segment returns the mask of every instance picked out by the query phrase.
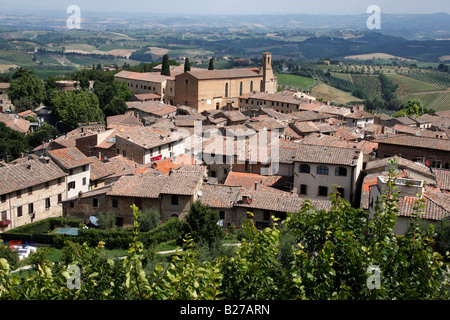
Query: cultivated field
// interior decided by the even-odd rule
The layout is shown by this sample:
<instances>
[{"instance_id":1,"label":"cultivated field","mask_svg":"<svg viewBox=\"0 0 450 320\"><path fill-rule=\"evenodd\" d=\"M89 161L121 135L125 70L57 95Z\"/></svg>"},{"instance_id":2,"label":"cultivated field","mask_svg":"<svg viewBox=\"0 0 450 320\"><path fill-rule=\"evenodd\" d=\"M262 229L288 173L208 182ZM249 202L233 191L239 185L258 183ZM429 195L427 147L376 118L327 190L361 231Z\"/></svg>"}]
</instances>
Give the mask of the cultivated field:
<instances>
[{"instance_id":1,"label":"cultivated field","mask_svg":"<svg viewBox=\"0 0 450 320\"><path fill-rule=\"evenodd\" d=\"M311 89L315 82L313 79L301 76L288 74L277 74L278 82L278 83L280 87L284 87L287 89L291 88L296 89L302 91Z\"/></svg>"},{"instance_id":2,"label":"cultivated field","mask_svg":"<svg viewBox=\"0 0 450 320\"><path fill-rule=\"evenodd\" d=\"M345 57L345 59L356 60L370 60L379 59L392 60L397 59L403 61L415 62L415 60L413 60L388 54L382 53L371 53L367 54L363 54L350 56Z\"/></svg>"},{"instance_id":3,"label":"cultivated field","mask_svg":"<svg viewBox=\"0 0 450 320\"><path fill-rule=\"evenodd\" d=\"M352 102L362 102L362 100L357 98L353 96L349 93L335 88L324 83L320 83L312 89L312 95L319 99L321 98L327 101L334 102L340 104L346 104Z\"/></svg>"}]
</instances>

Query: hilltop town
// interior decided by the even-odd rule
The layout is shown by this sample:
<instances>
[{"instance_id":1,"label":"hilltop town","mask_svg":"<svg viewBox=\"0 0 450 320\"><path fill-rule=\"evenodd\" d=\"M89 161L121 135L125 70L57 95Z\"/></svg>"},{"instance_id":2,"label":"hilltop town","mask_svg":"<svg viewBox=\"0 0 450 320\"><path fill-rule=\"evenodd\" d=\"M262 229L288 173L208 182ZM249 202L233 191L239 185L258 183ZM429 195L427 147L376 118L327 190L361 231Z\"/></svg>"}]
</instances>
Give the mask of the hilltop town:
<instances>
[{"instance_id":1,"label":"hilltop town","mask_svg":"<svg viewBox=\"0 0 450 320\"><path fill-rule=\"evenodd\" d=\"M396 233L405 235L418 198L425 201L423 219L431 224L441 221L450 216L450 111L444 111L414 116L394 117L367 111L362 104L337 105L314 97L312 93L280 88L272 67L272 54L265 51L260 68L208 69L188 68L183 64L170 66L170 72L163 74L163 65L155 66L151 72L120 71L114 74L114 81L127 87L132 93L123 113L107 117L105 122L79 123L77 127L40 144L29 153L11 161L3 153L0 165L0 193L1 233L51 217L76 218L87 224L99 213L113 212L117 227L132 227L134 217L129 207L133 204L143 210L151 208L158 210L162 224L172 217L184 219L194 202L199 201L218 212L220 225L225 231L232 225L239 227L251 211L256 227L263 228L272 225L272 217L284 218L288 212L298 212L307 201L320 210L331 209L330 194L336 192L354 207L374 212L376 202L388 183L389 168L396 171L399 196ZM48 121L50 111L42 107L18 112L7 96L8 83L2 83L0 89L3 99L0 120L7 127L24 135L30 134ZM59 81L57 90L67 91L81 90L73 81ZM398 163L393 169L391 159Z\"/></svg>"}]
</instances>

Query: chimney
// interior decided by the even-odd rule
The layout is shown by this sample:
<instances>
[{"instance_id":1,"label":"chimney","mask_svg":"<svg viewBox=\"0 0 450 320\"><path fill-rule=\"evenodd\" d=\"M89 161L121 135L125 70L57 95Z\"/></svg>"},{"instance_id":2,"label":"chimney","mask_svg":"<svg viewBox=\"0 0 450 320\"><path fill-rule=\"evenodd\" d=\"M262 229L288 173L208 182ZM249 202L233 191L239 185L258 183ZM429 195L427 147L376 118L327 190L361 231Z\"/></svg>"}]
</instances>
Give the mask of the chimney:
<instances>
[{"instance_id":1,"label":"chimney","mask_svg":"<svg viewBox=\"0 0 450 320\"><path fill-rule=\"evenodd\" d=\"M255 182L254 185L255 192L256 191L258 186L258 182Z\"/></svg>"}]
</instances>

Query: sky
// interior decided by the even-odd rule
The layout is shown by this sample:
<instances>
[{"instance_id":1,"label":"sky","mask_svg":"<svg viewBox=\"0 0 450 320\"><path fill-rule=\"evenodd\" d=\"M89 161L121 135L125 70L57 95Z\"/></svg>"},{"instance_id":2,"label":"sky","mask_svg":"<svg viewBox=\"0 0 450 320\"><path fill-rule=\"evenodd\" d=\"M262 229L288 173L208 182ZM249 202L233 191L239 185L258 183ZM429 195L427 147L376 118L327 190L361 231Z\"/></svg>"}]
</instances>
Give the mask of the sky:
<instances>
[{"instance_id":1,"label":"sky","mask_svg":"<svg viewBox=\"0 0 450 320\"><path fill-rule=\"evenodd\" d=\"M450 13L450 1L446 0L340 0L219 0L124 0L38 0L1 0L0 14L4 12L22 12L26 13L48 11L61 11L65 13L68 6L73 5L78 5L82 11L91 12L133 12L167 14L282 14L314 14L341 15L366 14L367 8L371 5L378 5L383 13L405 14L410 13L436 13L443 12Z\"/></svg>"}]
</instances>

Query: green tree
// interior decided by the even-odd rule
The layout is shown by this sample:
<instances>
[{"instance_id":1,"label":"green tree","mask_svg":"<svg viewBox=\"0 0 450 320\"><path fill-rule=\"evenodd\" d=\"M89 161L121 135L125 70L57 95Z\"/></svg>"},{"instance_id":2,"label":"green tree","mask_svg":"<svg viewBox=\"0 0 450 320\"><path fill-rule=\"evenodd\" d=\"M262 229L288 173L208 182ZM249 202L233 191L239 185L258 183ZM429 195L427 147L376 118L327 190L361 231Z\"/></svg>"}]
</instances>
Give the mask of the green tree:
<instances>
[{"instance_id":1,"label":"green tree","mask_svg":"<svg viewBox=\"0 0 450 320\"><path fill-rule=\"evenodd\" d=\"M80 79L80 87L83 89L89 89L89 84L90 86L89 80L87 76L85 76Z\"/></svg>"},{"instance_id":2,"label":"green tree","mask_svg":"<svg viewBox=\"0 0 450 320\"><path fill-rule=\"evenodd\" d=\"M52 102L52 108L58 118L62 123L65 129L69 131L76 129L80 123L99 122L104 122L104 115L102 111L99 107L98 97L93 93L89 93L83 90L78 91L67 91L60 94L55 97Z\"/></svg>"},{"instance_id":3,"label":"green tree","mask_svg":"<svg viewBox=\"0 0 450 320\"><path fill-rule=\"evenodd\" d=\"M162 75L170 76L171 74L170 70L169 57L166 53L163 57L162 63L162 67L161 74Z\"/></svg>"},{"instance_id":4,"label":"green tree","mask_svg":"<svg viewBox=\"0 0 450 320\"><path fill-rule=\"evenodd\" d=\"M40 145L45 141L46 142L52 139L54 139L58 136L58 132L56 128L50 124L44 123L37 130L32 133L31 133L26 136L26 139L31 148L35 148Z\"/></svg>"},{"instance_id":5,"label":"green tree","mask_svg":"<svg viewBox=\"0 0 450 320\"><path fill-rule=\"evenodd\" d=\"M419 117L428 112L430 112L424 108L422 102L418 99L409 99L405 104L401 110L394 114L395 117L410 116L415 116Z\"/></svg>"},{"instance_id":6,"label":"green tree","mask_svg":"<svg viewBox=\"0 0 450 320\"><path fill-rule=\"evenodd\" d=\"M6 126L6 124L0 121L0 158L6 161L10 161L14 160L23 156L23 153L29 149L29 146L26 139L24 134L21 133Z\"/></svg>"},{"instance_id":7,"label":"green tree","mask_svg":"<svg viewBox=\"0 0 450 320\"><path fill-rule=\"evenodd\" d=\"M190 58L186 58L184 68L184 72L192 71L191 70L191 65L189 59Z\"/></svg>"},{"instance_id":8,"label":"green tree","mask_svg":"<svg viewBox=\"0 0 450 320\"><path fill-rule=\"evenodd\" d=\"M116 98L117 98L115 102L114 101L115 106L119 105L118 104L118 99L119 99L124 102L129 100L133 94L129 87L124 83L118 81L114 81L94 80L94 92L97 97L99 101L99 107L106 112L105 110L110 103ZM110 110L114 105L109 107ZM119 112L114 114L120 114ZM112 108L113 110L117 108Z\"/></svg>"},{"instance_id":9,"label":"green tree","mask_svg":"<svg viewBox=\"0 0 450 320\"><path fill-rule=\"evenodd\" d=\"M43 101L45 97L44 83L31 70L24 68L20 68L14 72L10 83L10 87L7 89L8 95L10 99L14 105L22 99L27 99L31 104L32 108L38 107Z\"/></svg>"},{"instance_id":10,"label":"green tree","mask_svg":"<svg viewBox=\"0 0 450 320\"><path fill-rule=\"evenodd\" d=\"M197 201L192 204L189 212L184 221L182 228L182 238L179 239L179 243L188 233L196 243L205 243L210 246L211 246L223 237L223 233L221 229L218 225L219 216L217 212L213 210L206 205L201 204L201 201Z\"/></svg>"},{"instance_id":11,"label":"green tree","mask_svg":"<svg viewBox=\"0 0 450 320\"><path fill-rule=\"evenodd\" d=\"M98 223L98 227L101 229L106 230L111 229L115 227L116 220L115 219L115 215L113 212L109 212L107 213L101 213L97 214Z\"/></svg>"},{"instance_id":12,"label":"green tree","mask_svg":"<svg viewBox=\"0 0 450 320\"><path fill-rule=\"evenodd\" d=\"M140 231L142 232L146 232L151 230L157 227L160 223L160 218L161 220L160 214L158 211L152 208L144 211L143 212L139 220L140 226Z\"/></svg>"},{"instance_id":13,"label":"green tree","mask_svg":"<svg viewBox=\"0 0 450 320\"><path fill-rule=\"evenodd\" d=\"M214 58L211 58L209 62L209 65L208 70L214 70Z\"/></svg>"},{"instance_id":14,"label":"green tree","mask_svg":"<svg viewBox=\"0 0 450 320\"><path fill-rule=\"evenodd\" d=\"M121 97L115 96L105 107L103 110L106 117L118 115L125 114L127 110L127 106L125 102Z\"/></svg>"}]
</instances>

